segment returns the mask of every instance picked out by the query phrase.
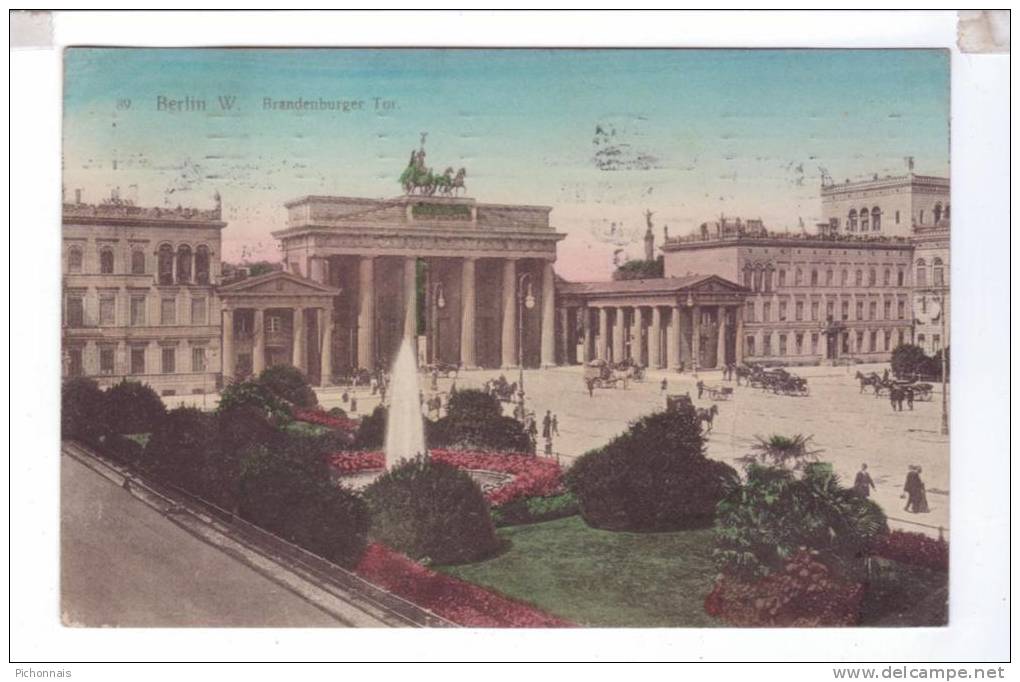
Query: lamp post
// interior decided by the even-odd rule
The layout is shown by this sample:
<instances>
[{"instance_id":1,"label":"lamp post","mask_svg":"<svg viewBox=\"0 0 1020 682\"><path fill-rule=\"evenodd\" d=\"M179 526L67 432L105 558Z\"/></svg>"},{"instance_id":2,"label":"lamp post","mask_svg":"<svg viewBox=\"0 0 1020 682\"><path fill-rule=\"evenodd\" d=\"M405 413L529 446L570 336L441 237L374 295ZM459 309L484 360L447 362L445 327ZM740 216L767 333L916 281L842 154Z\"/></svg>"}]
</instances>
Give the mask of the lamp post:
<instances>
[{"instance_id":1,"label":"lamp post","mask_svg":"<svg viewBox=\"0 0 1020 682\"><path fill-rule=\"evenodd\" d=\"M695 347L696 345L700 355L700 337L695 345L694 335L699 331L698 326L694 324L693 314L694 302L692 293L688 292L686 304L692 323L692 337L689 346L689 351L691 355L691 363L694 378L698 378L698 359L695 354ZM677 335L682 334L682 331L677 324Z\"/></svg>"},{"instance_id":2,"label":"lamp post","mask_svg":"<svg viewBox=\"0 0 1020 682\"><path fill-rule=\"evenodd\" d=\"M433 320L433 332L434 338L432 352L432 362L435 363L439 361L439 354L440 332L439 317L440 311L445 308L446 302L442 282L438 282L434 285L432 299L435 304L435 309L432 316Z\"/></svg>"},{"instance_id":3,"label":"lamp post","mask_svg":"<svg viewBox=\"0 0 1020 682\"><path fill-rule=\"evenodd\" d=\"M940 353L941 357L942 403L941 426L940 431L942 435L949 435L949 430L948 406L947 387L947 366L946 351L948 344L946 335L947 331L946 326L946 306L945 293L939 296L940 305L941 343Z\"/></svg>"},{"instance_id":4,"label":"lamp post","mask_svg":"<svg viewBox=\"0 0 1020 682\"><path fill-rule=\"evenodd\" d=\"M518 384L521 397L521 405L523 413L524 401L523 347L523 332L525 324L524 311L533 309L535 305L535 300L532 289L531 273L524 273L519 277L517 289L518 303L518 354L519 380Z\"/></svg>"}]
</instances>

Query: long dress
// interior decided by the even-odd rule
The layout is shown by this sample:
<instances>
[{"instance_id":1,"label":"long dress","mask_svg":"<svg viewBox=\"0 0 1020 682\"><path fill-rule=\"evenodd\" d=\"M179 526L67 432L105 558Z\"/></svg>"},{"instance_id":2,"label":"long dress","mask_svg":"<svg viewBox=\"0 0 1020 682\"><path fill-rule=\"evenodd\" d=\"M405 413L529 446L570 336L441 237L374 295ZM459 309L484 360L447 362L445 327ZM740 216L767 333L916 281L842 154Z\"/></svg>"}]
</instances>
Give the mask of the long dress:
<instances>
[{"instance_id":1,"label":"long dress","mask_svg":"<svg viewBox=\"0 0 1020 682\"><path fill-rule=\"evenodd\" d=\"M927 500L926 493L926 488L919 475L917 477L916 497L914 505L914 513L929 513L930 511Z\"/></svg>"}]
</instances>

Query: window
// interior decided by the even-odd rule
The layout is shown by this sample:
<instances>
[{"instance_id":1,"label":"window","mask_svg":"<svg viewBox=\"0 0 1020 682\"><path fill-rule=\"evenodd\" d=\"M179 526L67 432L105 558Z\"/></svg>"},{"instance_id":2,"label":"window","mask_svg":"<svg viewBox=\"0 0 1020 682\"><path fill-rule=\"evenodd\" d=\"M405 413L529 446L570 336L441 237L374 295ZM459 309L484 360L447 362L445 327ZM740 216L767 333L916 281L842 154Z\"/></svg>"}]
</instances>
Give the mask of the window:
<instances>
[{"instance_id":1,"label":"window","mask_svg":"<svg viewBox=\"0 0 1020 682\"><path fill-rule=\"evenodd\" d=\"M864 332L859 330L856 334L856 349L858 353L864 352Z\"/></svg>"},{"instance_id":2,"label":"window","mask_svg":"<svg viewBox=\"0 0 1020 682\"><path fill-rule=\"evenodd\" d=\"M795 271L795 283L794 281L795 286L803 286L803 274L801 268L796 268Z\"/></svg>"},{"instance_id":3,"label":"window","mask_svg":"<svg viewBox=\"0 0 1020 682\"><path fill-rule=\"evenodd\" d=\"M778 271L778 286L781 288L786 286L786 272L783 268Z\"/></svg>"},{"instance_id":4,"label":"window","mask_svg":"<svg viewBox=\"0 0 1020 682\"><path fill-rule=\"evenodd\" d=\"M281 331L282 325L282 321L280 316L275 315L271 315L266 318L267 326L267 332L273 333Z\"/></svg>"},{"instance_id":5,"label":"window","mask_svg":"<svg viewBox=\"0 0 1020 682\"><path fill-rule=\"evenodd\" d=\"M818 286L819 279L818 276L818 271L813 269L810 276L810 283L812 287Z\"/></svg>"},{"instance_id":6,"label":"window","mask_svg":"<svg viewBox=\"0 0 1020 682\"><path fill-rule=\"evenodd\" d=\"M100 274L114 274L114 254L112 249L108 247L104 247L100 252Z\"/></svg>"},{"instance_id":7,"label":"window","mask_svg":"<svg viewBox=\"0 0 1020 682\"><path fill-rule=\"evenodd\" d=\"M871 212L872 220L872 231L880 231L881 227L881 210L877 207L873 207Z\"/></svg>"},{"instance_id":8,"label":"window","mask_svg":"<svg viewBox=\"0 0 1020 682\"><path fill-rule=\"evenodd\" d=\"M784 356L787 354L787 335L783 334L779 334L779 355Z\"/></svg>"},{"instance_id":9,"label":"window","mask_svg":"<svg viewBox=\"0 0 1020 682\"><path fill-rule=\"evenodd\" d=\"M803 301L796 301L795 306L795 321L802 321L803 319L804 305Z\"/></svg>"},{"instance_id":10,"label":"window","mask_svg":"<svg viewBox=\"0 0 1020 682\"><path fill-rule=\"evenodd\" d=\"M84 372L83 365L83 356L81 348L70 348L68 351L68 376L75 377L83 376Z\"/></svg>"},{"instance_id":11,"label":"window","mask_svg":"<svg viewBox=\"0 0 1020 682\"><path fill-rule=\"evenodd\" d=\"M770 332L763 335L763 354L766 356L772 356L771 336Z\"/></svg>"},{"instance_id":12,"label":"window","mask_svg":"<svg viewBox=\"0 0 1020 682\"><path fill-rule=\"evenodd\" d=\"M112 375L114 372L114 348L109 346L101 346L99 351L100 367L100 374L105 375Z\"/></svg>"},{"instance_id":13,"label":"window","mask_svg":"<svg viewBox=\"0 0 1020 682\"><path fill-rule=\"evenodd\" d=\"M162 349L161 356L161 370L163 374L171 374L175 373L176 348L171 347L166 347Z\"/></svg>"},{"instance_id":14,"label":"window","mask_svg":"<svg viewBox=\"0 0 1020 682\"><path fill-rule=\"evenodd\" d=\"M944 286L944 269L942 260L936 256L933 261L933 286Z\"/></svg>"},{"instance_id":15,"label":"window","mask_svg":"<svg viewBox=\"0 0 1020 682\"><path fill-rule=\"evenodd\" d=\"M753 290L757 292L757 291L761 291L762 287L763 273L760 269L754 271L754 283Z\"/></svg>"},{"instance_id":16,"label":"window","mask_svg":"<svg viewBox=\"0 0 1020 682\"><path fill-rule=\"evenodd\" d=\"M842 320L849 320L849 301L843 301L841 307Z\"/></svg>"},{"instance_id":17,"label":"window","mask_svg":"<svg viewBox=\"0 0 1020 682\"><path fill-rule=\"evenodd\" d=\"M130 370L131 374L145 374L145 346L133 346L130 350Z\"/></svg>"},{"instance_id":18,"label":"window","mask_svg":"<svg viewBox=\"0 0 1020 682\"><path fill-rule=\"evenodd\" d=\"M917 337L917 345L923 348L925 347L926 339L926 338L925 334L918 334Z\"/></svg>"},{"instance_id":19,"label":"window","mask_svg":"<svg viewBox=\"0 0 1020 682\"><path fill-rule=\"evenodd\" d=\"M116 297L112 294L101 294L99 302L100 326L112 326L116 325Z\"/></svg>"},{"instance_id":20,"label":"window","mask_svg":"<svg viewBox=\"0 0 1020 682\"><path fill-rule=\"evenodd\" d=\"M932 352L935 353L941 350L941 339L939 334L934 334L932 338Z\"/></svg>"},{"instance_id":21,"label":"window","mask_svg":"<svg viewBox=\"0 0 1020 682\"><path fill-rule=\"evenodd\" d=\"M80 295L69 295L66 300L66 322L68 327L77 328L84 327L84 298Z\"/></svg>"},{"instance_id":22,"label":"window","mask_svg":"<svg viewBox=\"0 0 1020 682\"><path fill-rule=\"evenodd\" d=\"M846 287L848 283L849 279L849 271L845 269L841 271L841 286Z\"/></svg>"},{"instance_id":23,"label":"window","mask_svg":"<svg viewBox=\"0 0 1020 682\"><path fill-rule=\"evenodd\" d=\"M74 246L69 249L68 254L68 273L81 273L83 265L83 252L80 247ZM80 349L78 352L80 357Z\"/></svg>"},{"instance_id":24,"label":"window","mask_svg":"<svg viewBox=\"0 0 1020 682\"><path fill-rule=\"evenodd\" d=\"M863 301L857 301L855 307L855 311L856 315L855 319L860 320L864 320L863 309Z\"/></svg>"},{"instance_id":25,"label":"window","mask_svg":"<svg viewBox=\"0 0 1020 682\"><path fill-rule=\"evenodd\" d=\"M871 301L869 304L868 309L869 315L868 320L875 320L877 317L877 302Z\"/></svg>"},{"instance_id":26,"label":"window","mask_svg":"<svg viewBox=\"0 0 1020 682\"><path fill-rule=\"evenodd\" d=\"M145 255L143 251L139 249L132 250L131 261L131 270L132 274L137 275L145 274Z\"/></svg>"},{"instance_id":27,"label":"window","mask_svg":"<svg viewBox=\"0 0 1020 682\"><path fill-rule=\"evenodd\" d=\"M803 339L804 337L802 333L796 333L795 336L795 355L803 355Z\"/></svg>"},{"instance_id":28,"label":"window","mask_svg":"<svg viewBox=\"0 0 1020 682\"><path fill-rule=\"evenodd\" d=\"M834 301L828 300L826 306L826 314L828 320L833 320L835 312L834 311Z\"/></svg>"},{"instance_id":29,"label":"window","mask_svg":"<svg viewBox=\"0 0 1020 682\"><path fill-rule=\"evenodd\" d=\"M818 352L819 335L816 333L812 333L810 339L811 337L811 354L815 356Z\"/></svg>"},{"instance_id":30,"label":"window","mask_svg":"<svg viewBox=\"0 0 1020 682\"><path fill-rule=\"evenodd\" d=\"M164 244L159 247L157 254L158 280L159 285L170 285L174 283L174 259L173 248L168 244Z\"/></svg>"},{"instance_id":31,"label":"window","mask_svg":"<svg viewBox=\"0 0 1020 682\"><path fill-rule=\"evenodd\" d=\"M764 292L772 292L772 276L773 272L770 268L764 272Z\"/></svg>"},{"instance_id":32,"label":"window","mask_svg":"<svg viewBox=\"0 0 1020 682\"><path fill-rule=\"evenodd\" d=\"M883 351L890 351L891 339L891 332L887 330L883 332Z\"/></svg>"},{"instance_id":33,"label":"window","mask_svg":"<svg viewBox=\"0 0 1020 682\"><path fill-rule=\"evenodd\" d=\"M871 331L869 335L869 352L875 352L877 349L877 331Z\"/></svg>"},{"instance_id":34,"label":"window","mask_svg":"<svg viewBox=\"0 0 1020 682\"><path fill-rule=\"evenodd\" d=\"M857 213L856 209L851 209L849 212L847 222L847 231L851 232L855 232L857 229Z\"/></svg>"},{"instance_id":35,"label":"window","mask_svg":"<svg viewBox=\"0 0 1020 682\"><path fill-rule=\"evenodd\" d=\"M176 325L175 302L175 298L163 298L161 301L161 325Z\"/></svg>"},{"instance_id":36,"label":"window","mask_svg":"<svg viewBox=\"0 0 1020 682\"><path fill-rule=\"evenodd\" d=\"M130 298L130 324L133 326L144 326L146 323L146 300L145 296L137 295Z\"/></svg>"},{"instance_id":37,"label":"window","mask_svg":"<svg viewBox=\"0 0 1020 682\"><path fill-rule=\"evenodd\" d=\"M755 337L750 335L746 337L746 354L749 356L755 356Z\"/></svg>"},{"instance_id":38,"label":"window","mask_svg":"<svg viewBox=\"0 0 1020 682\"><path fill-rule=\"evenodd\" d=\"M750 300L746 302L745 309L745 318L747 322L755 322L755 302Z\"/></svg>"},{"instance_id":39,"label":"window","mask_svg":"<svg viewBox=\"0 0 1020 682\"><path fill-rule=\"evenodd\" d=\"M203 325L207 324L207 311L206 298L202 297L197 297L191 299L191 324L196 325Z\"/></svg>"},{"instance_id":40,"label":"window","mask_svg":"<svg viewBox=\"0 0 1020 682\"><path fill-rule=\"evenodd\" d=\"M900 211L898 210L896 211L895 212L895 222L896 224L900 224Z\"/></svg>"},{"instance_id":41,"label":"window","mask_svg":"<svg viewBox=\"0 0 1020 682\"><path fill-rule=\"evenodd\" d=\"M942 206L940 202L936 202L934 209L934 221L936 224L939 223L942 218Z\"/></svg>"},{"instance_id":42,"label":"window","mask_svg":"<svg viewBox=\"0 0 1020 682\"><path fill-rule=\"evenodd\" d=\"M818 321L819 303L818 301L811 301L810 313L811 317L809 318L813 321Z\"/></svg>"},{"instance_id":43,"label":"window","mask_svg":"<svg viewBox=\"0 0 1020 682\"><path fill-rule=\"evenodd\" d=\"M868 275L868 286L873 287L877 285L877 279L876 272L875 268L870 268Z\"/></svg>"},{"instance_id":44,"label":"window","mask_svg":"<svg viewBox=\"0 0 1020 682\"><path fill-rule=\"evenodd\" d=\"M869 210L865 207L860 210L860 232L867 232L869 228Z\"/></svg>"},{"instance_id":45,"label":"window","mask_svg":"<svg viewBox=\"0 0 1020 682\"><path fill-rule=\"evenodd\" d=\"M762 321L767 322L771 321L771 302L763 302L763 310Z\"/></svg>"},{"instance_id":46,"label":"window","mask_svg":"<svg viewBox=\"0 0 1020 682\"><path fill-rule=\"evenodd\" d=\"M901 267L897 272L897 286L901 287L904 286L905 275L904 271Z\"/></svg>"},{"instance_id":47,"label":"window","mask_svg":"<svg viewBox=\"0 0 1020 682\"><path fill-rule=\"evenodd\" d=\"M919 212L919 218L918 222L923 225L925 217L923 208Z\"/></svg>"},{"instance_id":48,"label":"window","mask_svg":"<svg viewBox=\"0 0 1020 682\"><path fill-rule=\"evenodd\" d=\"M897 303L897 319L901 320L905 319L905 301L899 300Z\"/></svg>"},{"instance_id":49,"label":"window","mask_svg":"<svg viewBox=\"0 0 1020 682\"><path fill-rule=\"evenodd\" d=\"M844 354L848 354L850 351L850 336L849 332L844 332L841 337L842 347L841 352Z\"/></svg>"},{"instance_id":50,"label":"window","mask_svg":"<svg viewBox=\"0 0 1020 682\"><path fill-rule=\"evenodd\" d=\"M195 252L195 280L198 284L207 285L210 283L210 264L209 251L208 247L204 245L199 245Z\"/></svg>"},{"instance_id":51,"label":"window","mask_svg":"<svg viewBox=\"0 0 1020 682\"><path fill-rule=\"evenodd\" d=\"M916 271L915 286L920 288L921 287L927 287L927 266L924 259L918 259L916 263Z\"/></svg>"},{"instance_id":52,"label":"window","mask_svg":"<svg viewBox=\"0 0 1020 682\"><path fill-rule=\"evenodd\" d=\"M902 329L898 331L898 345L903 345L904 343L904 332Z\"/></svg>"},{"instance_id":53,"label":"window","mask_svg":"<svg viewBox=\"0 0 1020 682\"><path fill-rule=\"evenodd\" d=\"M863 271L859 269L855 271L855 286L859 287L863 286Z\"/></svg>"},{"instance_id":54,"label":"window","mask_svg":"<svg viewBox=\"0 0 1020 682\"><path fill-rule=\"evenodd\" d=\"M883 319L887 320L892 319L892 300L886 300L883 304Z\"/></svg>"},{"instance_id":55,"label":"window","mask_svg":"<svg viewBox=\"0 0 1020 682\"><path fill-rule=\"evenodd\" d=\"M832 286L834 280L833 273L832 269L826 269L825 284L827 286Z\"/></svg>"},{"instance_id":56,"label":"window","mask_svg":"<svg viewBox=\"0 0 1020 682\"><path fill-rule=\"evenodd\" d=\"M839 228L839 218L830 218L829 225L830 231L834 233L838 232Z\"/></svg>"},{"instance_id":57,"label":"window","mask_svg":"<svg viewBox=\"0 0 1020 682\"><path fill-rule=\"evenodd\" d=\"M177 256L177 266L176 270L177 278L177 282L184 283L191 282L192 276L192 252L190 246L183 244L178 247Z\"/></svg>"},{"instance_id":58,"label":"window","mask_svg":"<svg viewBox=\"0 0 1020 682\"><path fill-rule=\"evenodd\" d=\"M204 347L194 347L192 350L192 372L204 372L206 369L206 355Z\"/></svg>"},{"instance_id":59,"label":"window","mask_svg":"<svg viewBox=\"0 0 1020 682\"><path fill-rule=\"evenodd\" d=\"M786 321L787 317L787 301L779 301L779 321Z\"/></svg>"},{"instance_id":60,"label":"window","mask_svg":"<svg viewBox=\"0 0 1020 682\"><path fill-rule=\"evenodd\" d=\"M744 270L744 287L748 289L753 289L753 271L748 268Z\"/></svg>"},{"instance_id":61,"label":"window","mask_svg":"<svg viewBox=\"0 0 1020 682\"><path fill-rule=\"evenodd\" d=\"M891 270L887 267L883 272L883 286L889 286L891 283Z\"/></svg>"}]
</instances>

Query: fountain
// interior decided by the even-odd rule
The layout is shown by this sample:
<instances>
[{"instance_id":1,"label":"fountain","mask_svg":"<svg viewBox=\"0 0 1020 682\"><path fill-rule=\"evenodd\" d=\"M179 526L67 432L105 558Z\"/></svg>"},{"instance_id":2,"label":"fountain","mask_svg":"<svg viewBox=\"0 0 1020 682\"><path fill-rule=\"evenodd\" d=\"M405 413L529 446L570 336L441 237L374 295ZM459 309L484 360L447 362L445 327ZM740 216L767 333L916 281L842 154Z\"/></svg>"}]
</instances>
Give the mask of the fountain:
<instances>
[{"instance_id":1,"label":"fountain","mask_svg":"<svg viewBox=\"0 0 1020 682\"><path fill-rule=\"evenodd\" d=\"M404 459L410 459L420 454L426 454L423 420L421 408L417 366L414 347L410 339L404 338L393 366L389 391L390 400L385 440L385 466L387 470Z\"/></svg>"}]
</instances>

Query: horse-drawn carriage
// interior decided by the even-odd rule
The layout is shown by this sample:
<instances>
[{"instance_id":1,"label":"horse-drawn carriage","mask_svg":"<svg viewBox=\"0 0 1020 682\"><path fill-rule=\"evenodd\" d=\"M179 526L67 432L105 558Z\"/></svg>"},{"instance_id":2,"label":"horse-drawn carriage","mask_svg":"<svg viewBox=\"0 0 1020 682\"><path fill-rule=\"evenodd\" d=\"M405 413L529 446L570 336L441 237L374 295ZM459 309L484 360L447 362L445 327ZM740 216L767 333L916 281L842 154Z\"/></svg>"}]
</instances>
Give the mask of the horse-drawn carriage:
<instances>
[{"instance_id":1,"label":"horse-drawn carriage","mask_svg":"<svg viewBox=\"0 0 1020 682\"><path fill-rule=\"evenodd\" d=\"M491 380L485 383L484 388L486 392L495 397L502 402L511 402L515 400L518 392L518 386L516 382L508 382L504 376L501 375L496 379Z\"/></svg>"},{"instance_id":2,"label":"horse-drawn carriage","mask_svg":"<svg viewBox=\"0 0 1020 682\"><path fill-rule=\"evenodd\" d=\"M741 378L745 378L749 386L767 391L771 389L772 393L792 396L805 396L809 395L808 383L806 379L797 375L793 374L782 368L767 370L757 366L750 366L746 368L737 368L738 385Z\"/></svg>"},{"instance_id":3,"label":"horse-drawn carriage","mask_svg":"<svg viewBox=\"0 0 1020 682\"><path fill-rule=\"evenodd\" d=\"M723 401L732 398L734 391L733 387L725 386L717 386L705 384L702 383L700 387L703 394L713 401Z\"/></svg>"},{"instance_id":4,"label":"horse-drawn carriage","mask_svg":"<svg viewBox=\"0 0 1020 682\"><path fill-rule=\"evenodd\" d=\"M459 365L453 363L443 362L435 362L423 367L423 369L426 373L431 374L436 373L439 377L448 378L456 378L459 371Z\"/></svg>"},{"instance_id":5,"label":"horse-drawn carriage","mask_svg":"<svg viewBox=\"0 0 1020 682\"><path fill-rule=\"evenodd\" d=\"M860 384L860 390L862 394L867 387L871 387L876 398L890 395L892 391L903 392L911 392L913 401L931 401L933 387L932 383L920 382L915 378L905 379L890 379L873 372L867 375L857 372L856 377Z\"/></svg>"},{"instance_id":6,"label":"horse-drawn carriage","mask_svg":"<svg viewBox=\"0 0 1020 682\"><path fill-rule=\"evenodd\" d=\"M603 361L596 361L589 364L585 367L584 377L585 383L594 388L615 388L621 385L625 388L628 380L632 378L631 373L626 370L614 369L614 366Z\"/></svg>"}]
</instances>

